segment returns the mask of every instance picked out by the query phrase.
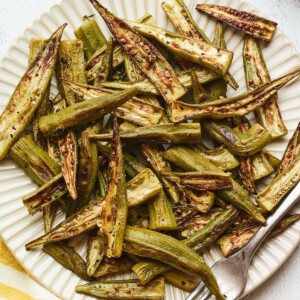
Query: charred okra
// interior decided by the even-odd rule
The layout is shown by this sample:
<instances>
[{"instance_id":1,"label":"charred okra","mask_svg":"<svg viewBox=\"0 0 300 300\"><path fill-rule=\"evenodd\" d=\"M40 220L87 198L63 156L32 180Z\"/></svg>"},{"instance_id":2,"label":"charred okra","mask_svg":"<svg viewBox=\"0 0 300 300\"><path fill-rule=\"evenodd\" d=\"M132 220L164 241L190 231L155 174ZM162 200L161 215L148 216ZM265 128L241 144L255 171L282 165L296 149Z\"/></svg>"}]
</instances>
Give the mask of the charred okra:
<instances>
[{"instance_id":1,"label":"charred okra","mask_svg":"<svg viewBox=\"0 0 300 300\"><path fill-rule=\"evenodd\" d=\"M140 127L132 130L124 131L120 131L120 138L128 141L138 143L142 142L155 143L168 144L196 143L200 141L201 132L199 123L185 123L183 124L160 124L152 126ZM90 139L97 141L110 140L113 134L109 133L110 134L90 135Z\"/></svg>"},{"instance_id":2,"label":"charred okra","mask_svg":"<svg viewBox=\"0 0 300 300\"><path fill-rule=\"evenodd\" d=\"M122 147L120 139L117 121L117 117L114 117L112 148L112 151L110 156L109 171L109 181L107 189L107 193L105 199L105 210L103 226L103 232L107 240L107 247L106 256L111 257L120 257L122 253L124 234L126 225L128 209L125 174L124 170L123 161Z\"/></svg>"},{"instance_id":3,"label":"charred okra","mask_svg":"<svg viewBox=\"0 0 300 300\"><path fill-rule=\"evenodd\" d=\"M72 105L56 113L41 117L39 122L39 126L41 131L44 135L48 135L59 132L61 130L76 126L83 125L87 123L92 121L101 119L105 115L112 111L117 107L121 105L131 98L135 96L138 91L134 88L127 91L117 93L96 98L92 101L87 100Z\"/></svg>"},{"instance_id":4,"label":"charred okra","mask_svg":"<svg viewBox=\"0 0 300 300\"><path fill-rule=\"evenodd\" d=\"M53 72L55 65L62 34L66 24L64 24L53 34L45 46L38 55L26 72L19 83L7 105L0 117L0 125L1 129L0 136L0 159L1 161L10 149L12 145L16 142L27 127L32 119L36 110L40 104L47 91Z\"/></svg>"},{"instance_id":5,"label":"charred okra","mask_svg":"<svg viewBox=\"0 0 300 300\"><path fill-rule=\"evenodd\" d=\"M123 21L115 16L106 9L98 2L95 0L89 0L105 21L111 32L122 46L126 53L133 59L144 74L157 88L168 103L174 102L180 98L186 93L186 89L184 87L179 81L173 69L161 53L147 40L138 34L133 30Z\"/></svg>"},{"instance_id":6,"label":"charred okra","mask_svg":"<svg viewBox=\"0 0 300 300\"><path fill-rule=\"evenodd\" d=\"M246 35L244 42L243 56L244 62L244 67L246 79L247 86L249 90L252 90L263 84L264 84L270 81L270 76L264 60L258 41L252 37ZM268 130L274 139L282 136L287 134L287 130L282 119L280 111L277 102L278 98L277 92L262 105L255 110L255 114L259 122L262 126Z\"/></svg>"},{"instance_id":7,"label":"charred okra","mask_svg":"<svg viewBox=\"0 0 300 300\"><path fill-rule=\"evenodd\" d=\"M154 280L150 283L143 286L139 281L135 279L125 280L99 281L79 286L76 287L76 292L81 293L92 296L102 299L129 300L141 299L158 300L163 300L165 297L165 291L164 278L162 277Z\"/></svg>"},{"instance_id":8,"label":"charred okra","mask_svg":"<svg viewBox=\"0 0 300 300\"><path fill-rule=\"evenodd\" d=\"M235 9L223 6L211 4L198 4L196 7L198 10L214 17L223 22L224 22L233 27L255 37L263 40L267 42L271 40L273 36L276 29L277 23L258 16L244 11L240 11Z\"/></svg>"}]
</instances>

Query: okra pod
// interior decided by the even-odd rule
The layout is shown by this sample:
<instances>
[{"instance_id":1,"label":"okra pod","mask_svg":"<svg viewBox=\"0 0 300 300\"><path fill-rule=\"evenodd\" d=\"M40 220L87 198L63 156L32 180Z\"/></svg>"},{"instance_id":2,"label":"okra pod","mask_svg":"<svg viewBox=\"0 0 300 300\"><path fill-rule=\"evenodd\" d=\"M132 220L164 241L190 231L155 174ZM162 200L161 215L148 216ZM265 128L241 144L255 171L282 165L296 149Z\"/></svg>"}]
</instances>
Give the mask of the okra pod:
<instances>
[{"instance_id":1,"label":"okra pod","mask_svg":"<svg viewBox=\"0 0 300 300\"><path fill-rule=\"evenodd\" d=\"M87 100L72 105L56 113L41 117L39 121L39 125L41 132L45 135L49 135L60 131L61 130L85 124L92 121L101 119L105 115L111 112L117 107L121 105L131 98L137 94L137 90L134 88L126 91L121 92L96 98L92 101Z\"/></svg>"},{"instance_id":2,"label":"okra pod","mask_svg":"<svg viewBox=\"0 0 300 300\"><path fill-rule=\"evenodd\" d=\"M9 152L9 156L23 169L30 178L40 186L44 184L50 180L61 172L61 168L54 159L49 156L46 152L35 143L30 135L25 135L16 142Z\"/></svg>"},{"instance_id":3,"label":"okra pod","mask_svg":"<svg viewBox=\"0 0 300 300\"><path fill-rule=\"evenodd\" d=\"M195 189L184 187L181 186L181 189L184 196L188 205L198 211L204 213L210 211L210 210L214 204L215 200L216 197L214 193L209 191L200 191Z\"/></svg>"},{"instance_id":4,"label":"okra pod","mask_svg":"<svg viewBox=\"0 0 300 300\"><path fill-rule=\"evenodd\" d=\"M267 176L273 173L274 172L274 168L273 167L270 163L266 154L267 151L262 151L262 152L255 155L251 157L252 164L252 168L253 176L254 180L258 180Z\"/></svg>"},{"instance_id":5,"label":"okra pod","mask_svg":"<svg viewBox=\"0 0 300 300\"><path fill-rule=\"evenodd\" d=\"M140 256L159 260L182 271L192 275L198 275L204 282L209 290L220 299L224 299L221 295L216 281L213 274L202 258L181 242L169 236L156 232L141 228L138 228L127 226L124 239L125 245L124 250L129 253Z\"/></svg>"},{"instance_id":6,"label":"okra pod","mask_svg":"<svg viewBox=\"0 0 300 300\"><path fill-rule=\"evenodd\" d=\"M94 85L97 86L102 82L108 81L111 74L112 74L113 62L113 40L111 37L108 41L106 50L104 55L102 61L101 65L99 69L96 77L94 81Z\"/></svg>"},{"instance_id":7,"label":"okra pod","mask_svg":"<svg viewBox=\"0 0 300 300\"><path fill-rule=\"evenodd\" d=\"M135 206L139 205L152 198L162 191L162 187L158 179L154 173L149 169L147 168L141 172L126 184L127 196L128 206Z\"/></svg>"},{"instance_id":8,"label":"okra pod","mask_svg":"<svg viewBox=\"0 0 300 300\"><path fill-rule=\"evenodd\" d=\"M252 90L263 84L268 83L271 79L262 54L258 41L252 37L246 35L244 42L243 56L244 62L244 67L246 79L247 86L249 90ZM277 103L278 99L277 92L262 105L255 110L255 114L257 119L262 126L268 130L274 139L283 136L287 134L287 129L284 123Z\"/></svg>"},{"instance_id":9,"label":"okra pod","mask_svg":"<svg viewBox=\"0 0 300 300\"><path fill-rule=\"evenodd\" d=\"M223 172L219 173L206 171L208 172L182 172L163 173L168 179L177 183L185 187L201 191L212 190L219 190L231 188L232 186L231 174L227 173L223 174Z\"/></svg>"},{"instance_id":10,"label":"okra pod","mask_svg":"<svg viewBox=\"0 0 300 300\"><path fill-rule=\"evenodd\" d=\"M99 189L99 193L101 197L105 197L107 189L107 183L102 171L98 170L98 175Z\"/></svg>"},{"instance_id":11,"label":"okra pod","mask_svg":"<svg viewBox=\"0 0 300 300\"><path fill-rule=\"evenodd\" d=\"M202 229L208 223L213 220L223 212L225 212L225 210L220 208L212 208L209 212L205 213L198 213L183 221L178 227L176 236L181 240L188 238L193 235L198 231ZM227 204L225 208L227 208Z\"/></svg>"},{"instance_id":12,"label":"okra pod","mask_svg":"<svg viewBox=\"0 0 300 300\"><path fill-rule=\"evenodd\" d=\"M204 66L211 69L219 74L223 75L226 74L231 64L233 56L233 53L227 50L218 48L214 46L210 43L196 39L191 38L184 35L179 35L165 30L165 29L145 24L142 24L131 21L126 21L126 23L141 34L147 37L155 40L167 49L172 53L186 60L203 65Z\"/></svg>"},{"instance_id":13,"label":"okra pod","mask_svg":"<svg viewBox=\"0 0 300 300\"><path fill-rule=\"evenodd\" d=\"M171 198L174 203L178 203L180 201L180 197L179 192L177 185L172 182L165 177L160 173L165 172L170 172L172 171L169 162L163 159L164 148L160 145L155 145L141 144L140 146L140 150L142 154L147 161L155 172L157 176L162 183L164 187L164 188Z\"/></svg>"},{"instance_id":14,"label":"okra pod","mask_svg":"<svg viewBox=\"0 0 300 300\"><path fill-rule=\"evenodd\" d=\"M164 191L162 189L157 195L147 202L149 214L150 221L149 225L149 229L154 230L173 230L177 228L175 217L171 206L166 196Z\"/></svg>"},{"instance_id":15,"label":"okra pod","mask_svg":"<svg viewBox=\"0 0 300 300\"><path fill-rule=\"evenodd\" d=\"M106 256L111 257L120 257L122 253L124 235L125 231L128 209L125 174L123 164L122 146L120 140L116 115L114 118L113 130L112 151L110 155L109 170L109 181L107 189L107 193L105 199L105 209L103 231L107 240L107 247Z\"/></svg>"},{"instance_id":16,"label":"okra pod","mask_svg":"<svg viewBox=\"0 0 300 300\"><path fill-rule=\"evenodd\" d=\"M187 274L178 270L172 270L162 274L165 279L166 283L170 284L171 285L187 292L192 292L196 287L199 281L200 280L198 276L195 276Z\"/></svg>"},{"instance_id":17,"label":"okra pod","mask_svg":"<svg viewBox=\"0 0 300 300\"><path fill-rule=\"evenodd\" d=\"M217 142L225 145L229 150L233 154L245 157L256 154L262 150L265 146L269 144L272 139L271 135L260 125L257 123L253 125L250 129L243 133L234 130L230 127L223 123L217 122L208 121L202 123L206 131L213 140Z\"/></svg>"},{"instance_id":18,"label":"okra pod","mask_svg":"<svg viewBox=\"0 0 300 300\"><path fill-rule=\"evenodd\" d=\"M72 199L76 200L78 195L77 192L77 177L78 155L78 149L77 138L75 132L70 129L60 133L58 137L58 144L60 153L62 173L66 183L67 188ZM58 112L66 108L66 102L64 98L58 104Z\"/></svg>"},{"instance_id":19,"label":"okra pod","mask_svg":"<svg viewBox=\"0 0 300 300\"><path fill-rule=\"evenodd\" d=\"M253 90L235 97L216 100L201 104L188 104L180 101L172 102L172 118L174 122L178 122L189 119L200 119L205 117L209 117L215 119L220 119L229 117L240 116L247 114L253 111L258 107L262 105L282 87L300 73L300 69L297 69L279 78L264 84Z\"/></svg>"},{"instance_id":20,"label":"okra pod","mask_svg":"<svg viewBox=\"0 0 300 300\"><path fill-rule=\"evenodd\" d=\"M255 37L263 40L267 42L271 40L273 36L276 29L277 23L274 22L250 13L223 6L211 4L197 4L196 9L216 18L221 21L235 28Z\"/></svg>"},{"instance_id":21,"label":"okra pod","mask_svg":"<svg viewBox=\"0 0 300 300\"><path fill-rule=\"evenodd\" d=\"M77 184L78 196L78 204L80 208L84 206L89 202L94 191L95 185L97 180L98 168L98 153L97 144L90 141L89 136L91 134L96 134L100 132L101 126L96 120L95 123L90 125L81 131L80 137L81 141L79 149L79 154L78 175L77 173L78 180Z\"/></svg>"},{"instance_id":22,"label":"okra pod","mask_svg":"<svg viewBox=\"0 0 300 300\"><path fill-rule=\"evenodd\" d=\"M267 211L273 210L285 195L299 182L300 178L300 158L296 158L291 164L281 171L265 189L257 195L256 200L261 207Z\"/></svg>"},{"instance_id":23,"label":"okra pod","mask_svg":"<svg viewBox=\"0 0 300 300\"><path fill-rule=\"evenodd\" d=\"M39 106L46 92L50 82L55 65L61 37L66 24L64 24L52 35L46 45L37 56L37 57L25 73L15 90L6 107L0 117L0 125L1 129L0 138L0 161L7 154L13 144L18 140L20 136L26 129L33 117L36 110Z\"/></svg>"},{"instance_id":24,"label":"okra pod","mask_svg":"<svg viewBox=\"0 0 300 300\"><path fill-rule=\"evenodd\" d=\"M88 242L86 260L86 272L88 276L92 277L96 271L102 261L104 257L105 251L105 239L100 229L95 229L91 234Z\"/></svg>"},{"instance_id":25,"label":"okra pod","mask_svg":"<svg viewBox=\"0 0 300 300\"><path fill-rule=\"evenodd\" d=\"M81 40L66 40L61 43L59 50L59 54L57 66L56 70L56 74L58 78L58 87L61 94L66 101L69 106L75 103L81 100L67 87L63 83L60 79L63 78L66 80L68 80L80 83L86 83L85 66L83 43Z\"/></svg>"},{"instance_id":26,"label":"okra pod","mask_svg":"<svg viewBox=\"0 0 300 300\"><path fill-rule=\"evenodd\" d=\"M270 234L269 237L270 238L274 237L281 233L285 230L290 226L296 222L300 219L300 215L298 214L294 214L296 215L289 215L284 217L274 228Z\"/></svg>"},{"instance_id":27,"label":"okra pod","mask_svg":"<svg viewBox=\"0 0 300 300\"><path fill-rule=\"evenodd\" d=\"M50 82L49 85L41 102L34 115L32 125L34 140L42 145L44 145L45 142L40 135L38 124L38 118L42 116L47 114L49 97L50 91ZM35 38L30 40L30 51L28 60L29 66L32 64L38 54L43 48L46 44L47 40L43 39L39 39Z\"/></svg>"},{"instance_id":28,"label":"okra pod","mask_svg":"<svg viewBox=\"0 0 300 300\"><path fill-rule=\"evenodd\" d=\"M278 168L278 173L282 172L282 171L290 166L294 161L300 157L300 122L299 122L297 127L291 139L290 139L282 159Z\"/></svg>"},{"instance_id":29,"label":"okra pod","mask_svg":"<svg viewBox=\"0 0 300 300\"><path fill-rule=\"evenodd\" d=\"M200 141L201 134L200 125L199 123L186 123L182 124L159 124L152 126L140 127L132 130L124 131L120 131L120 138L123 140L132 142L136 143L145 142L149 143L172 144L192 143L196 143ZM107 133L109 134L90 135L90 138L95 141L103 141L112 139L112 133Z\"/></svg>"},{"instance_id":30,"label":"okra pod","mask_svg":"<svg viewBox=\"0 0 300 300\"><path fill-rule=\"evenodd\" d=\"M59 224L49 232L26 245L26 250L30 250L38 245L50 243L58 241L65 240L97 227L97 221L99 220L99 216L104 212L105 206L103 198L99 198L85 207L79 210L74 214Z\"/></svg>"},{"instance_id":31,"label":"okra pod","mask_svg":"<svg viewBox=\"0 0 300 300\"><path fill-rule=\"evenodd\" d=\"M28 210L31 215L33 215L37 212L42 210L46 206L59 199L65 194L67 193L67 191L64 179L61 173L60 173L47 182L37 190L27 195L22 198L24 204Z\"/></svg>"},{"instance_id":32,"label":"okra pod","mask_svg":"<svg viewBox=\"0 0 300 300\"><path fill-rule=\"evenodd\" d=\"M135 279L125 280L101 281L91 283L79 286L76 287L76 292L85 294L90 296L94 296L100 299L131 300L147 299L152 300L161 300L165 299L165 291L164 278L162 277L154 280L148 284L143 286L139 281Z\"/></svg>"},{"instance_id":33,"label":"okra pod","mask_svg":"<svg viewBox=\"0 0 300 300\"><path fill-rule=\"evenodd\" d=\"M112 258L104 257L104 258L101 263L98 267L93 276L97 278L117 273L122 273L131 271L133 264L127 257L123 255L122 257L118 258Z\"/></svg>"},{"instance_id":34,"label":"okra pod","mask_svg":"<svg viewBox=\"0 0 300 300\"><path fill-rule=\"evenodd\" d=\"M87 60L94 54L97 49L102 47L103 46L107 43L107 41L105 37L95 19L94 16L84 16L83 18L83 22L74 32L77 38L81 40L83 42L84 48L85 56Z\"/></svg>"},{"instance_id":35,"label":"okra pod","mask_svg":"<svg viewBox=\"0 0 300 300\"><path fill-rule=\"evenodd\" d=\"M229 151L223 146L218 147L213 149L209 149L204 146L205 145L198 144L194 146L192 146L192 149L198 153L203 157L214 164L215 165L222 170L225 171L233 169L239 166L239 160Z\"/></svg>"},{"instance_id":36,"label":"okra pod","mask_svg":"<svg viewBox=\"0 0 300 300\"><path fill-rule=\"evenodd\" d=\"M184 87L179 81L172 67L158 50L147 40L138 34L133 30L123 21L111 13L95 0L89 0L102 17L110 30L114 36L122 46L126 53L131 57L132 57L138 66L148 79L154 84L166 101L170 103L182 97L186 93L186 89Z\"/></svg>"},{"instance_id":37,"label":"okra pod","mask_svg":"<svg viewBox=\"0 0 300 300\"><path fill-rule=\"evenodd\" d=\"M58 242L49 244L43 246L43 251L48 254L52 257L58 262L66 268L77 275L82 279L87 281L91 281L86 272L86 264L82 257L78 254L74 248L69 246L63 242Z\"/></svg>"},{"instance_id":38,"label":"okra pod","mask_svg":"<svg viewBox=\"0 0 300 300\"><path fill-rule=\"evenodd\" d=\"M129 225L134 226L146 228L149 228L149 224L150 220L148 209L146 205L141 205L139 206L131 207L128 211L128 217L127 221Z\"/></svg>"},{"instance_id":39,"label":"okra pod","mask_svg":"<svg viewBox=\"0 0 300 300\"><path fill-rule=\"evenodd\" d=\"M152 103L148 103L136 97L131 98L127 102L120 106L116 108L115 112L118 117L129 121L141 126L147 126L156 125L162 117L163 109L157 105ZM65 85L69 86L74 92L84 100L91 100L98 97L106 95L113 94L113 91L101 88L98 88L91 86L77 84L70 82L65 82Z\"/></svg>"},{"instance_id":40,"label":"okra pod","mask_svg":"<svg viewBox=\"0 0 300 300\"><path fill-rule=\"evenodd\" d=\"M225 210L209 222L203 226L200 230L191 235L185 240L182 241L183 243L197 252L207 246L212 244L216 239L228 229L235 220L238 214L238 210L231 206Z\"/></svg>"},{"instance_id":41,"label":"okra pod","mask_svg":"<svg viewBox=\"0 0 300 300\"><path fill-rule=\"evenodd\" d=\"M216 166L209 162L205 159L199 154L191 149L187 147L179 146L174 146L165 151L164 158L180 167L186 171L199 171L197 172L209 171L213 172L217 171L222 172ZM263 223L265 220L263 216L259 211L252 201L248 194L236 181L232 180L233 185L231 189L221 190L216 193L226 200L235 206L245 211L252 216L259 222Z\"/></svg>"}]
</instances>

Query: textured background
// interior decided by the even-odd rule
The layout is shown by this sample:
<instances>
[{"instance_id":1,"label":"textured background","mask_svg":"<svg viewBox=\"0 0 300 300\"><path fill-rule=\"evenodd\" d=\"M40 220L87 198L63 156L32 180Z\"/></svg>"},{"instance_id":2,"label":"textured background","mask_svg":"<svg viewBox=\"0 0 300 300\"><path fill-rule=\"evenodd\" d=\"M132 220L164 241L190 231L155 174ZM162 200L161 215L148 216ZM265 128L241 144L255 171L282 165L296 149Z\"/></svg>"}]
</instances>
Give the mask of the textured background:
<instances>
[{"instance_id":1,"label":"textured background","mask_svg":"<svg viewBox=\"0 0 300 300\"><path fill-rule=\"evenodd\" d=\"M59 0L14 0L8 1L0 0L0 57L2 57L12 42L22 33L23 29L29 26L35 18L50 8L54 4L59 2ZM279 300L283 299L296 300L300 299L299 271L300 265L300 247L298 247L287 262L265 283L262 286L245 298L245 300ZM279 24L279 28L285 33L300 52L300 29L299 25L300 7L300 0L251 0L250 3L262 11L271 19L275 21Z\"/></svg>"}]
</instances>

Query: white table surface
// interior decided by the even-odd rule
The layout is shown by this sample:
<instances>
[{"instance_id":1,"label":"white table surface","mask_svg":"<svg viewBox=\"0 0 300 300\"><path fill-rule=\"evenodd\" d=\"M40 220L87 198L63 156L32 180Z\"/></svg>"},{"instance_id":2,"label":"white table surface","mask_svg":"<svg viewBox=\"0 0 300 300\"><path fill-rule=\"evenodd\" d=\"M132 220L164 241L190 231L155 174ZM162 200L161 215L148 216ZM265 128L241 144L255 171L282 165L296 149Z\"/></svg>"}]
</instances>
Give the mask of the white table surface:
<instances>
[{"instance_id":1,"label":"white table surface","mask_svg":"<svg viewBox=\"0 0 300 300\"><path fill-rule=\"evenodd\" d=\"M54 4L60 2L60 0L12 0L8 1L4 0L0 0L0 57L3 56L10 45L19 35L23 29L31 25L32 21L42 13L46 11ZM299 280L300 262L300 248L299 245L287 262L264 284L245 298L245 300L300 300L300 284ZM266 14L271 19L275 21L279 24L279 28L285 33L300 53L300 0L251 0L250 3L258 8Z\"/></svg>"}]
</instances>

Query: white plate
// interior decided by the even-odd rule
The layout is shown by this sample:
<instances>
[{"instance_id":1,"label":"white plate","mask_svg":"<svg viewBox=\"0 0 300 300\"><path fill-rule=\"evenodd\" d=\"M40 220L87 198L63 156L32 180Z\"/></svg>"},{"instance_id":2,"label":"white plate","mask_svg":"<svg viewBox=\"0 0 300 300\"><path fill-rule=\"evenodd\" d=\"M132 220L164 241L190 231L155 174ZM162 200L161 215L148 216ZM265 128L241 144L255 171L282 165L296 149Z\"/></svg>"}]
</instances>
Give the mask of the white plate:
<instances>
[{"instance_id":1,"label":"white plate","mask_svg":"<svg viewBox=\"0 0 300 300\"><path fill-rule=\"evenodd\" d=\"M33 191L37 187L13 161L6 159L0 162L0 227L1 235L14 255L31 275L44 286L58 296L65 299L90 299L74 292L74 287L84 282L38 249L27 253L24 246L27 242L34 239L43 234L43 222L40 214L29 216L21 201L21 197ZM0 110L3 110L12 93L26 68L29 49L29 42L32 37L40 37L47 38L60 25L65 22L69 24L64 33L64 39L74 38L73 30L80 25L82 16L87 15L97 14L90 4L88 0L63 0L60 5L56 5L34 22L12 46L2 61L0 69ZM249 272L249 277L245 293L249 293L263 282L281 266L300 242L300 225L299 221L279 236L267 241L256 254ZM272 78L285 74L300 65L299 55L284 34L278 29L271 43L263 45L263 53L270 71ZM279 91L279 105L285 122L289 131L289 135L272 143L269 147L272 153L281 158L287 143L298 123L300 111L300 81L296 80ZM152 14L160 26L173 30L171 25L160 6L161 0L102 0L104 5L120 17L134 20L147 13ZM234 61L231 68L231 72L240 85L239 92L245 91L244 74L242 64L242 58L243 34L228 27L225 35L228 48L235 53ZM199 1L194 0L186 1L195 20L211 39L213 34L215 22L193 9ZM236 0L212 0L203 2L215 3L259 14L257 10L244 2ZM167 286L165 299L182 300L186 294L177 289ZM220 253L215 247L205 253L206 261L211 264L220 258ZM78 247L80 254L84 255L85 247L82 238L75 241ZM104 33L108 35L108 30L102 19L97 15L97 19ZM53 82L52 89L53 95L57 90ZM232 95L233 91L229 89L228 96ZM63 219L60 215L56 223ZM299 205L295 210L300 211Z\"/></svg>"}]
</instances>

